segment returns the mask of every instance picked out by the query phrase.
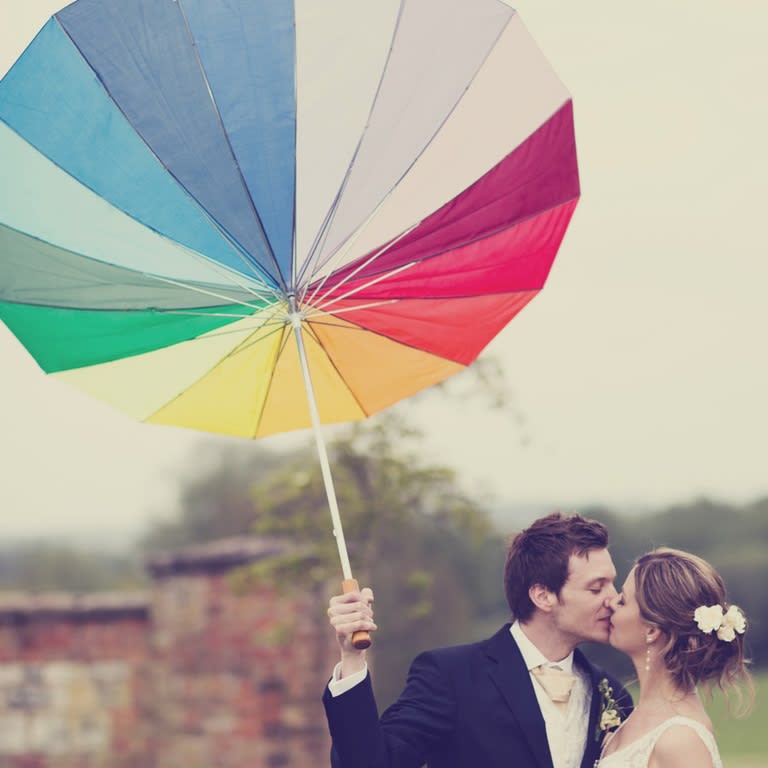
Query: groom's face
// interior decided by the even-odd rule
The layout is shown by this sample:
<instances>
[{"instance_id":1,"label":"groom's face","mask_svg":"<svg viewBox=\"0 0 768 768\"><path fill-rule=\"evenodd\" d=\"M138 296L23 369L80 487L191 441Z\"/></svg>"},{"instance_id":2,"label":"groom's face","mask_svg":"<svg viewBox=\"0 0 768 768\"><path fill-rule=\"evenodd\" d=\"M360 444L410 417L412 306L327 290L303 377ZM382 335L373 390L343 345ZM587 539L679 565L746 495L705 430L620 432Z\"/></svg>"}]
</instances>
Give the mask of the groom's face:
<instances>
[{"instance_id":1,"label":"groom's face","mask_svg":"<svg viewBox=\"0 0 768 768\"><path fill-rule=\"evenodd\" d=\"M614 584L616 571L608 549L591 551L583 556L574 555L570 556L568 577L560 593L558 603L553 612L553 617L558 630L573 639L574 644L585 641L607 643L609 638L611 611L609 604L617 594Z\"/></svg>"}]
</instances>

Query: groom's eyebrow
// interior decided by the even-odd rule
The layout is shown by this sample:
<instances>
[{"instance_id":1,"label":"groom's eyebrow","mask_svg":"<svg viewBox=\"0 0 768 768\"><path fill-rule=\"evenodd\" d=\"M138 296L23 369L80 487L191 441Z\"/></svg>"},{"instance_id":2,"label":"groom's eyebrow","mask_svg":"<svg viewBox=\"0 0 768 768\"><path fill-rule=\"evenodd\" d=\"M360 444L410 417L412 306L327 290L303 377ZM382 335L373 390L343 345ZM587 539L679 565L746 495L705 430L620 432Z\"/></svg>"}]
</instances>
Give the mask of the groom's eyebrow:
<instances>
[{"instance_id":1,"label":"groom's eyebrow","mask_svg":"<svg viewBox=\"0 0 768 768\"><path fill-rule=\"evenodd\" d=\"M615 570L611 571L613 572L601 576L595 577L590 581L588 586L596 585L597 584L612 583L615 581L617 574Z\"/></svg>"}]
</instances>

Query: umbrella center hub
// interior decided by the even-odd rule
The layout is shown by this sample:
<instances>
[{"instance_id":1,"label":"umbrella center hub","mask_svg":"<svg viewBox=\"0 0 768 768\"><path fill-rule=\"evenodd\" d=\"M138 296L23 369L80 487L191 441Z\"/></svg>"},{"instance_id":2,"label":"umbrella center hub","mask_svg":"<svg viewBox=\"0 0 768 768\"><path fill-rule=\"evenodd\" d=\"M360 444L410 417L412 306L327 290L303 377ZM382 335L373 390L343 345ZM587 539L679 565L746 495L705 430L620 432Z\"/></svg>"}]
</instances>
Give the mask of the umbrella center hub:
<instances>
[{"instance_id":1,"label":"umbrella center hub","mask_svg":"<svg viewBox=\"0 0 768 768\"><path fill-rule=\"evenodd\" d=\"M293 311L285 314L285 320L286 324L290 324L294 328L300 328L303 322L306 317L306 313L299 311Z\"/></svg>"}]
</instances>

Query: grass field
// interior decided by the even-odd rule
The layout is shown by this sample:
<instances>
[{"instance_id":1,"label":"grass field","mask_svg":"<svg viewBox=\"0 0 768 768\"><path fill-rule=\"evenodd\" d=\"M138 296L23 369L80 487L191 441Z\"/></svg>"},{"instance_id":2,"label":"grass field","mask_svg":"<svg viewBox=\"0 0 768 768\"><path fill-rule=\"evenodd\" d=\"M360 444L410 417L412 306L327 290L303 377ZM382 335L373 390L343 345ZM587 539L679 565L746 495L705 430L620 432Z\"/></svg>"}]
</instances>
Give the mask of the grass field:
<instances>
[{"instance_id":1,"label":"grass field","mask_svg":"<svg viewBox=\"0 0 768 768\"><path fill-rule=\"evenodd\" d=\"M748 717L740 719L728 714L728 705L721 694L715 694L710 702L704 698L709 714L713 721L725 768L768 768L768 671L756 672L754 676L756 691L754 708Z\"/></svg>"},{"instance_id":2,"label":"grass field","mask_svg":"<svg viewBox=\"0 0 768 768\"><path fill-rule=\"evenodd\" d=\"M768 768L768 671L754 673L756 693L754 705L748 717L737 718L729 712L729 705L720 691L713 693L711 699L702 691L702 698L713 723L724 766L724 768ZM637 702L637 688L631 687L633 697ZM732 708L737 709L735 698L731 696Z\"/></svg>"}]
</instances>

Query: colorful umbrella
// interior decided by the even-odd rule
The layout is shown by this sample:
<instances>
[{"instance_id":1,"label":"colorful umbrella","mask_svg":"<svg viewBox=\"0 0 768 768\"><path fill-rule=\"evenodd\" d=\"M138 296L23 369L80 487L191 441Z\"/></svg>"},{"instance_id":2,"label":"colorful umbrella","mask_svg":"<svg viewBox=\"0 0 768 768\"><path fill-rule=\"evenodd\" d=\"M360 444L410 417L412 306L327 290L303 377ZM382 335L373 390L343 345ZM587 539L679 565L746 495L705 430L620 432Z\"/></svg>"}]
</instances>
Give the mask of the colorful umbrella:
<instances>
[{"instance_id":1,"label":"colorful umbrella","mask_svg":"<svg viewBox=\"0 0 768 768\"><path fill-rule=\"evenodd\" d=\"M0 317L46 372L144 421L254 438L314 425L346 579L351 573L318 424L360 419L463 369L542 288L579 196L571 100L510 6L496 0L79 0L53 16L0 83Z\"/></svg>"}]
</instances>

